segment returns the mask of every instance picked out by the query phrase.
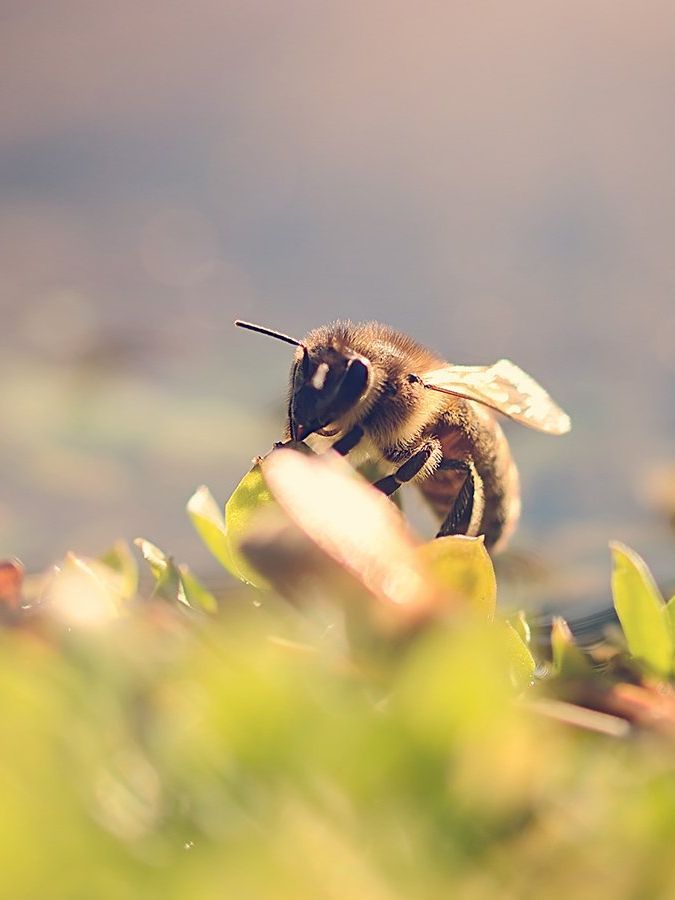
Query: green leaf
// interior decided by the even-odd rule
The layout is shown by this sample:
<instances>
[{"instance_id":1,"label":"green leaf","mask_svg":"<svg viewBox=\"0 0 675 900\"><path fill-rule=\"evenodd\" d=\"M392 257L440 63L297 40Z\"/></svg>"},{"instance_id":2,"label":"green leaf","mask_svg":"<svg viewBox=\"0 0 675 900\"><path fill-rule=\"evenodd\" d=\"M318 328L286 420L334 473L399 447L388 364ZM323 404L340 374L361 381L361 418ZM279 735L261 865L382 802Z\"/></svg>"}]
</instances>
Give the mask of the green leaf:
<instances>
[{"instance_id":1,"label":"green leaf","mask_svg":"<svg viewBox=\"0 0 675 900\"><path fill-rule=\"evenodd\" d=\"M234 565L230 551L224 517L217 503L206 486L200 486L187 503L187 512L195 528L208 549L224 568L239 577L239 573L234 570Z\"/></svg>"},{"instance_id":2,"label":"green leaf","mask_svg":"<svg viewBox=\"0 0 675 900\"><path fill-rule=\"evenodd\" d=\"M225 517L228 545L240 578L248 583L258 586L265 583L238 551L239 545L249 529L253 517L264 507L273 503L273 497L264 481L260 465L256 464L243 478L227 502L225 508Z\"/></svg>"},{"instance_id":3,"label":"green leaf","mask_svg":"<svg viewBox=\"0 0 675 900\"><path fill-rule=\"evenodd\" d=\"M140 550L145 560L149 566L155 579L158 579L165 570L168 562L168 557L155 545L143 538L135 538L134 543Z\"/></svg>"},{"instance_id":4,"label":"green leaf","mask_svg":"<svg viewBox=\"0 0 675 900\"><path fill-rule=\"evenodd\" d=\"M511 678L516 688L522 690L529 686L533 679L536 666L534 658L527 645L513 626L506 620L499 620L494 624L502 636L510 667Z\"/></svg>"},{"instance_id":5,"label":"green leaf","mask_svg":"<svg viewBox=\"0 0 675 900\"><path fill-rule=\"evenodd\" d=\"M114 571L119 577L119 590L121 599L128 602L136 596L138 589L138 566L127 542L119 539L106 553L99 557L99 561Z\"/></svg>"},{"instance_id":6,"label":"green leaf","mask_svg":"<svg viewBox=\"0 0 675 900\"><path fill-rule=\"evenodd\" d=\"M557 675L563 678L572 678L587 677L592 674L592 667L589 660L583 652L576 644L571 631L566 621L561 617L554 617L551 632L551 641L554 669Z\"/></svg>"},{"instance_id":7,"label":"green leaf","mask_svg":"<svg viewBox=\"0 0 675 900\"><path fill-rule=\"evenodd\" d=\"M177 601L187 606L190 605L186 596L180 573L172 559L152 543L144 539L138 538L134 542L139 548L144 558L148 564L155 579L155 586L153 595L171 602Z\"/></svg>"},{"instance_id":8,"label":"green leaf","mask_svg":"<svg viewBox=\"0 0 675 900\"><path fill-rule=\"evenodd\" d=\"M674 645L675 645L675 596L673 596L667 603L665 607L665 615Z\"/></svg>"},{"instance_id":9,"label":"green leaf","mask_svg":"<svg viewBox=\"0 0 675 900\"><path fill-rule=\"evenodd\" d=\"M508 619L509 623L516 631L525 644L529 647L531 640L531 630L524 610L520 610Z\"/></svg>"},{"instance_id":10,"label":"green leaf","mask_svg":"<svg viewBox=\"0 0 675 900\"><path fill-rule=\"evenodd\" d=\"M612 551L614 566L612 577L612 588L615 608L623 628L630 653L657 673L664 676L671 670L673 655L673 639L669 624L670 617L660 593L646 565L639 555L623 544L614 541L610 546Z\"/></svg>"},{"instance_id":11,"label":"green leaf","mask_svg":"<svg viewBox=\"0 0 675 900\"><path fill-rule=\"evenodd\" d=\"M149 541L142 539L137 539L135 543L140 549L152 572L155 579L154 595L171 602L179 602L191 608L212 614L218 611L218 603L214 595L203 586L187 565L182 564L177 566L170 557Z\"/></svg>"},{"instance_id":12,"label":"green leaf","mask_svg":"<svg viewBox=\"0 0 675 900\"><path fill-rule=\"evenodd\" d=\"M178 568L185 595L189 604L193 608L212 614L218 611L218 603L214 595L206 588L202 584L186 565L181 564Z\"/></svg>"},{"instance_id":13,"label":"green leaf","mask_svg":"<svg viewBox=\"0 0 675 900\"><path fill-rule=\"evenodd\" d=\"M496 583L493 565L482 538L475 538L463 536L446 536L432 541L420 547L418 552L441 587L465 600L469 607L491 621L494 617L496 602Z\"/></svg>"},{"instance_id":14,"label":"green leaf","mask_svg":"<svg viewBox=\"0 0 675 900\"><path fill-rule=\"evenodd\" d=\"M207 487L201 486L188 501L187 510L192 522L208 549L229 572L242 581L257 587L266 587L266 583L238 551L238 546L248 530L252 519L259 510L272 502L272 496L264 482L260 468L257 463L242 479L226 504L224 517Z\"/></svg>"}]
</instances>

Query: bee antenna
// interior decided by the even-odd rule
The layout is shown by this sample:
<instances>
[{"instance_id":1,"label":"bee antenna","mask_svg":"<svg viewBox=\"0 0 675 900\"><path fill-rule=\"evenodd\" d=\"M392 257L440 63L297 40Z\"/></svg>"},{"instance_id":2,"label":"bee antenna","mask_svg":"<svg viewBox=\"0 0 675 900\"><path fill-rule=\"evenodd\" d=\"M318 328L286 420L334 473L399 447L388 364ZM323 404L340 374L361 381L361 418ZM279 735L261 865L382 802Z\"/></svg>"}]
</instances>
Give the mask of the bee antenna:
<instances>
[{"instance_id":1,"label":"bee antenna","mask_svg":"<svg viewBox=\"0 0 675 900\"><path fill-rule=\"evenodd\" d=\"M300 347L304 350L307 355L307 349L304 343L290 336L269 328L241 320L235 320L234 325L239 327L278 339L289 344Z\"/></svg>"}]
</instances>

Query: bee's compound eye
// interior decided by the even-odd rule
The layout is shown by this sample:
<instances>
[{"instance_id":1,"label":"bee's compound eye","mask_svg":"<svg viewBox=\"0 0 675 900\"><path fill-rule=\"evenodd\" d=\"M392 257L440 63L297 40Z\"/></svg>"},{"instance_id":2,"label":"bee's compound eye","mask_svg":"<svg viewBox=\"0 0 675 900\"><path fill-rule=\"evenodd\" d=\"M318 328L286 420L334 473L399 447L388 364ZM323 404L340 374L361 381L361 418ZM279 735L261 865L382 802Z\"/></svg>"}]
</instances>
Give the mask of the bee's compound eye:
<instances>
[{"instance_id":1,"label":"bee's compound eye","mask_svg":"<svg viewBox=\"0 0 675 900\"><path fill-rule=\"evenodd\" d=\"M297 392L301 388L305 381L305 377L303 369L303 365L302 360L294 363L291 379L291 384L292 382L294 392Z\"/></svg>"},{"instance_id":2,"label":"bee's compound eye","mask_svg":"<svg viewBox=\"0 0 675 900\"><path fill-rule=\"evenodd\" d=\"M367 387L368 379L368 364L359 358L354 358L349 363L342 387L340 392L350 397L355 402L363 393Z\"/></svg>"}]
</instances>

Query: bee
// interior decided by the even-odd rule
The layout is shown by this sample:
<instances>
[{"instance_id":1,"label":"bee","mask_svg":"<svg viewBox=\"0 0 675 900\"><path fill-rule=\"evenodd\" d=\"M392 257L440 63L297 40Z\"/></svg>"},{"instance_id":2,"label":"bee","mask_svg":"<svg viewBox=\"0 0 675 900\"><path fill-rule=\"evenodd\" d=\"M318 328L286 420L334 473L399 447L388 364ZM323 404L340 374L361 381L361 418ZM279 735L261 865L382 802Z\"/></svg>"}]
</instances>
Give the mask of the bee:
<instances>
[{"instance_id":1,"label":"bee","mask_svg":"<svg viewBox=\"0 0 675 900\"><path fill-rule=\"evenodd\" d=\"M302 341L266 327L238 320L235 325L278 339L296 347L291 369L285 441L307 441L317 451L329 445L337 454L365 457L392 471L373 485L390 496L404 483L414 482L441 523L436 537L451 535L484 536L486 547L494 552L503 548L518 523L521 504L518 472L495 411L539 431L560 436L570 430L570 419L535 380L506 358L488 366L452 365L402 332L376 322L357 324L342 320L311 330Z\"/></svg>"}]
</instances>

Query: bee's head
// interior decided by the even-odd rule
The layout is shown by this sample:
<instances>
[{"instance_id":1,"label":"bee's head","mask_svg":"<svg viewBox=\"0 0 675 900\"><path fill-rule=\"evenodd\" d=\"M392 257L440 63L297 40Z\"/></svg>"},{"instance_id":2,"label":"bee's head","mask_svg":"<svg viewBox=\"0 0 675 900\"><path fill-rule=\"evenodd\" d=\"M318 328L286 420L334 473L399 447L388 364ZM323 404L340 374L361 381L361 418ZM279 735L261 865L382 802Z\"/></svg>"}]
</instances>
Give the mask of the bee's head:
<instances>
[{"instance_id":1,"label":"bee's head","mask_svg":"<svg viewBox=\"0 0 675 900\"><path fill-rule=\"evenodd\" d=\"M355 407L367 391L370 378L370 363L366 358L356 353L337 340L309 345L294 338L268 328L237 320L235 325L279 339L298 348L291 372L289 411L289 422L291 438L296 441L300 441L339 419Z\"/></svg>"},{"instance_id":2,"label":"bee's head","mask_svg":"<svg viewBox=\"0 0 675 900\"><path fill-rule=\"evenodd\" d=\"M356 406L368 388L370 366L368 360L346 347L334 346L322 346L310 349L301 346L291 371L291 393L289 407L289 417L292 440L301 440L338 420Z\"/></svg>"}]
</instances>

